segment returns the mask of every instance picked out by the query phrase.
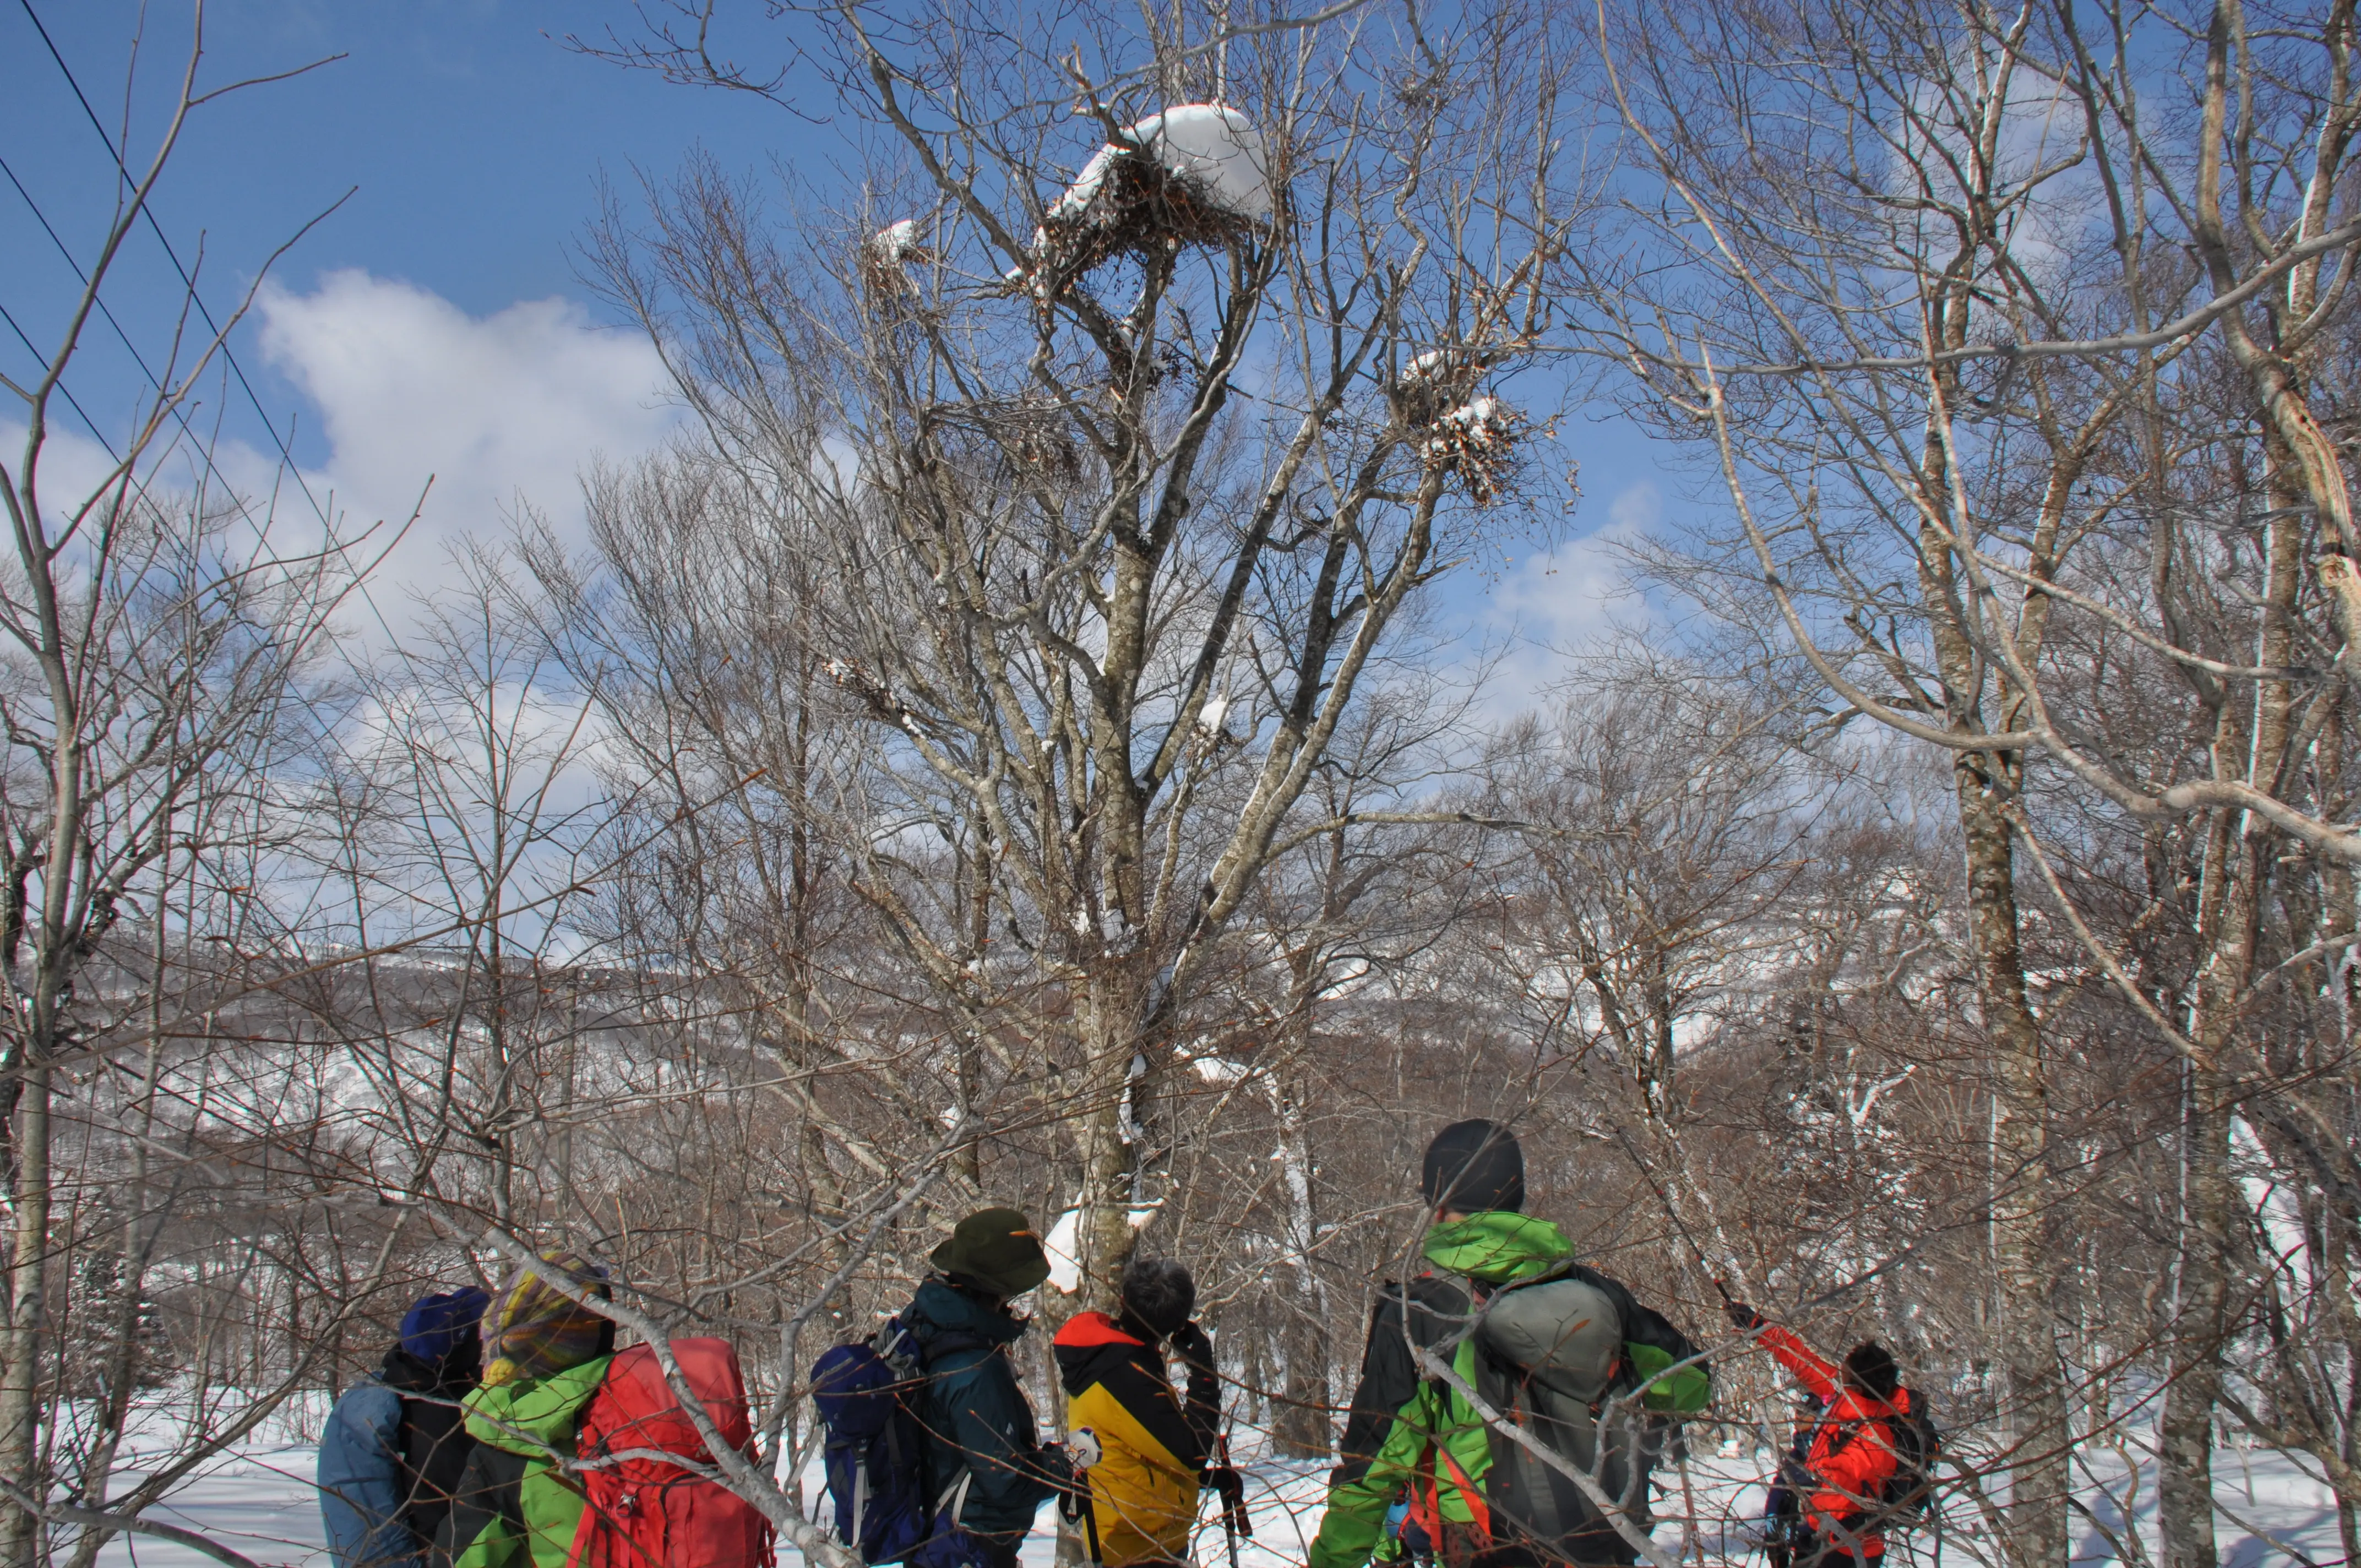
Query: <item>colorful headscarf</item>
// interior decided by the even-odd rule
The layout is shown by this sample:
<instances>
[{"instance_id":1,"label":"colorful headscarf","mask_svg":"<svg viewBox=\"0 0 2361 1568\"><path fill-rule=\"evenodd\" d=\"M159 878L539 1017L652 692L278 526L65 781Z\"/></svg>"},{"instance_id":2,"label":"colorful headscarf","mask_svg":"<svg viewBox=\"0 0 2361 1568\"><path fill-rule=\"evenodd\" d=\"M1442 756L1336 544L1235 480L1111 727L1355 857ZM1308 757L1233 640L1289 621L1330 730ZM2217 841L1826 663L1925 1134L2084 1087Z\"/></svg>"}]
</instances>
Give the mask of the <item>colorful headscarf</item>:
<instances>
[{"instance_id":1,"label":"colorful headscarf","mask_svg":"<svg viewBox=\"0 0 2361 1568\"><path fill-rule=\"evenodd\" d=\"M580 1291L607 1300L612 1298L605 1268L569 1252L553 1251L541 1254L541 1274L520 1267L502 1288L497 1310L486 1319L484 1387L494 1387L519 1379L538 1378L578 1365L604 1353L611 1343L610 1321L566 1294L542 1274L565 1277Z\"/></svg>"}]
</instances>

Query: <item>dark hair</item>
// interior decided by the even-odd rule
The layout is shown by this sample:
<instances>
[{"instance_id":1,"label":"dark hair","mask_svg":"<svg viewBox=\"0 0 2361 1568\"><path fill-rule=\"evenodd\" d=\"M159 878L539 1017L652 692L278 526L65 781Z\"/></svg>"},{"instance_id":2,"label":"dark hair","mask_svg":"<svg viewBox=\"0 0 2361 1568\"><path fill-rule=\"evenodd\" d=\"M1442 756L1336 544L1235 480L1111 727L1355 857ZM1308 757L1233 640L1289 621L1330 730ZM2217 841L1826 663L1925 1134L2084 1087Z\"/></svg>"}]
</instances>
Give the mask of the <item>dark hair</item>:
<instances>
[{"instance_id":1,"label":"dark hair","mask_svg":"<svg viewBox=\"0 0 2361 1568\"><path fill-rule=\"evenodd\" d=\"M1884 1346L1873 1340L1858 1344L1846 1354L1844 1369L1850 1378L1864 1391L1882 1400L1890 1400L1900 1386L1899 1371L1894 1357Z\"/></svg>"},{"instance_id":2,"label":"dark hair","mask_svg":"<svg viewBox=\"0 0 2361 1568\"><path fill-rule=\"evenodd\" d=\"M1195 1308L1196 1293L1192 1277L1185 1266L1172 1259L1143 1257L1135 1258L1126 1269L1121 1284L1123 1315L1159 1341L1169 1337L1189 1321Z\"/></svg>"}]
</instances>

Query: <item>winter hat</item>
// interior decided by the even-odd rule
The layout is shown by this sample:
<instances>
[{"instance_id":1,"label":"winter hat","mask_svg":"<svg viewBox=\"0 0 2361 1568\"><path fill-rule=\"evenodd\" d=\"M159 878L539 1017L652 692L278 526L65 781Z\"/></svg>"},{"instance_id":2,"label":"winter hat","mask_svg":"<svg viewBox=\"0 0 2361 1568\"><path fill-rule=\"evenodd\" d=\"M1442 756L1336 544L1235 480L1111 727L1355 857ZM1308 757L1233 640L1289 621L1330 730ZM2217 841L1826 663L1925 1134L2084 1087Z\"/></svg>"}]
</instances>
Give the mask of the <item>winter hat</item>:
<instances>
[{"instance_id":1,"label":"winter hat","mask_svg":"<svg viewBox=\"0 0 2361 1568\"><path fill-rule=\"evenodd\" d=\"M422 1362L437 1365L477 1342L480 1321L490 1300L489 1293L473 1286L453 1291L427 1295L409 1309L400 1322L399 1342L403 1352Z\"/></svg>"},{"instance_id":2,"label":"winter hat","mask_svg":"<svg viewBox=\"0 0 2361 1568\"><path fill-rule=\"evenodd\" d=\"M1524 1164L1517 1137L1505 1124L1477 1117L1450 1124L1437 1134L1428 1146L1423 1162L1422 1190L1430 1208L1469 1213L1521 1210L1525 1198Z\"/></svg>"},{"instance_id":3,"label":"winter hat","mask_svg":"<svg viewBox=\"0 0 2361 1568\"><path fill-rule=\"evenodd\" d=\"M1196 1289L1189 1268L1176 1260L1159 1258L1135 1258L1124 1272L1121 1288L1121 1304L1126 1319L1134 1320L1156 1340L1168 1339L1189 1321L1195 1308Z\"/></svg>"},{"instance_id":4,"label":"winter hat","mask_svg":"<svg viewBox=\"0 0 2361 1568\"><path fill-rule=\"evenodd\" d=\"M1048 1279L1051 1268L1039 1239L1026 1215L1014 1208L994 1206L961 1220L950 1236L929 1255L933 1268L946 1276L955 1276L991 1293L1005 1297L1019 1295Z\"/></svg>"},{"instance_id":5,"label":"winter hat","mask_svg":"<svg viewBox=\"0 0 2361 1568\"><path fill-rule=\"evenodd\" d=\"M1898 1366L1893 1354L1879 1343L1871 1340L1856 1346L1846 1354L1844 1368L1850 1380L1862 1389L1880 1400L1890 1400L1899 1387Z\"/></svg>"},{"instance_id":6,"label":"winter hat","mask_svg":"<svg viewBox=\"0 0 2361 1568\"><path fill-rule=\"evenodd\" d=\"M544 1275L565 1278L579 1292L611 1300L607 1269L569 1252L553 1251L541 1255L539 1273L520 1267L504 1287L495 1313L489 1319L484 1339L489 1360L481 1380L484 1387L496 1387L514 1380L538 1378L581 1365L612 1350L613 1322L568 1296Z\"/></svg>"}]
</instances>

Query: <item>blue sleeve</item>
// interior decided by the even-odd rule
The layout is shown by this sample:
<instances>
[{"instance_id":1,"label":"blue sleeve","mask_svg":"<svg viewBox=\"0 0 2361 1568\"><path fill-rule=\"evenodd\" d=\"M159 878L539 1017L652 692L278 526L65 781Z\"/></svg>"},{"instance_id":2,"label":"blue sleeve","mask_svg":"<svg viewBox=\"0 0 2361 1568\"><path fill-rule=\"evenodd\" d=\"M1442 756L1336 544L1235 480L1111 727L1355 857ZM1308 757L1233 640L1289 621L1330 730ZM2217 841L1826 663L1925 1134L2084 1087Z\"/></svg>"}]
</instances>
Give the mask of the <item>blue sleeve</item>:
<instances>
[{"instance_id":1,"label":"blue sleeve","mask_svg":"<svg viewBox=\"0 0 2361 1568\"><path fill-rule=\"evenodd\" d=\"M316 1476L330 1554L336 1568L418 1568L419 1548L403 1516L406 1501L400 1458L401 1409L399 1395L380 1384L367 1382L355 1386L335 1402L321 1437Z\"/></svg>"},{"instance_id":2,"label":"blue sleeve","mask_svg":"<svg viewBox=\"0 0 2361 1568\"><path fill-rule=\"evenodd\" d=\"M968 1352L943 1358L952 1365L938 1375L937 1394L952 1442L963 1453L972 1480L960 1522L979 1533L1000 1535L1029 1530L1040 1504L1053 1493L1042 1472L1031 1412L1004 1353Z\"/></svg>"}]
</instances>

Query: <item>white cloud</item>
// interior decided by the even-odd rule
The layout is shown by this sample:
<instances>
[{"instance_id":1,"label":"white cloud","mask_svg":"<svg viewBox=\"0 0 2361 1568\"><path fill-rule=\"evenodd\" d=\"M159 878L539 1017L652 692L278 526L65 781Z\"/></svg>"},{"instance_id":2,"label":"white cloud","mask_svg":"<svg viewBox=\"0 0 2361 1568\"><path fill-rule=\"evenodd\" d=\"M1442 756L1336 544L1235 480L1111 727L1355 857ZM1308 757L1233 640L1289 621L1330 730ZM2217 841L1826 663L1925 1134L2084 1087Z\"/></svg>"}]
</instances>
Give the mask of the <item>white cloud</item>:
<instances>
[{"instance_id":1,"label":"white cloud","mask_svg":"<svg viewBox=\"0 0 2361 1568\"><path fill-rule=\"evenodd\" d=\"M522 302L477 318L423 287L347 269L328 273L309 294L269 288L258 301L262 353L312 401L331 451L313 484L332 486L347 526L405 521L431 475L434 479L418 522L389 567L394 580L428 584L441 576L452 545L471 536L498 536L522 498L568 534L579 532L582 515L578 475L593 455L626 459L657 443L677 416L662 400L664 371L653 346L636 334L600 329L579 302L556 298Z\"/></svg>"},{"instance_id":2,"label":"white cloud","mask_svg":"<svg viewBox=\"0 0 2361 1568\"><path fill-rule=\"evenodd\" d=\"M1652 619L1652 609L1619 555L1620 547L1650 534L1662 520L1662 499L1654 484L1642 480L1619 491L1608 506L1606 522L1588 533L1519 562L1494 588L1483 620L1491 664L1484 706L1495 718L1504 719L1539 705L1546 689L1581 658L1586 649L1613 630L1644 628Z\"/></svg>"},{"instance_id":3,"label":"white cloud","mask_svg":"<svg viewBox=\"0 0 2361 1568\"><path fill-rule=\"evenodd\" d=\"M1652 532L1662 519L1662 499L1653 484L1642 480L1620 490L1609 504L1606 524L1581 537L1526 559L1501 585L1493 600L1494 618L1519 639L1563 650L1637 617L1645 620L1646 607L1633 592L1617 548Z\"/></svg>"}]
</instances>

